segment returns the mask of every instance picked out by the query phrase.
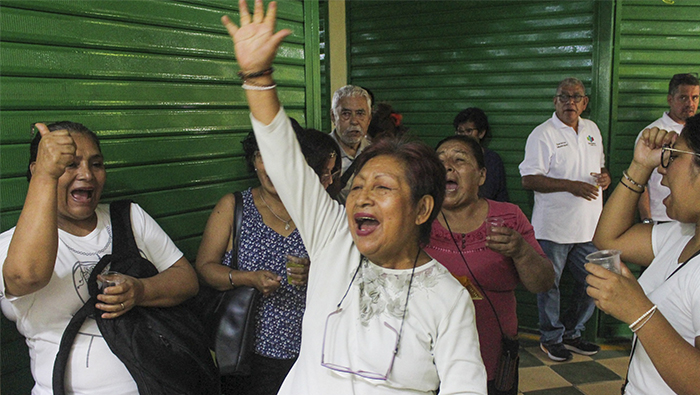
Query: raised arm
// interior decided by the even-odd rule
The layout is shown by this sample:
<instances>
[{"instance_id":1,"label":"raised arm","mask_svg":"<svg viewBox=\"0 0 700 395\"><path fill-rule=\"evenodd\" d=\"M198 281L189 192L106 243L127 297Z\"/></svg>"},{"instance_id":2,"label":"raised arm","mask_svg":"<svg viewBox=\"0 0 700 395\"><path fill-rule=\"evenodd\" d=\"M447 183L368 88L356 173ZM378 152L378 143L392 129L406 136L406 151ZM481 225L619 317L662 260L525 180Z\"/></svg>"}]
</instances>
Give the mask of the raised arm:
<instances>
[{"instance_id":1,"label":"raised arm","mask_svg":"<svg viewBox=\"0 0 700 395\"><path fill-rule=\"evenodd\" d=\"M654 258L651 241L652 224L635 224L635 213L642 190L638 185L645 185L655 167L659 166L661 159L661 149L663 145L669 144L676 140L676 133L653 128L644 130L635 148L634 159L605 205L592 242L600 249L617 249L622 251L622 259L627 262L648 266Z\"/></svg>"},{"instance_id":2,"label":"raised arm","mask_svg":"<svg viewBox=\"0 0 700 395\"><path fill-rule=\"evenodd\" d=\"M37 159L30 167L32 175L24 205L11 241L3 268L3 275L7 293L16 296L22 296L38 291L48 284L52 276L57 255L58 243L57 204L57 190L58 180L65 171L66 167L73 163L77 146L67 130L51 131L42 123L35 125L42 136L38 149Z\"/></svg>"},{"instance_id":3,"label":"raised arm","mask_svg":"<svg viewBox=\"0 0 700 395\"><path fill-rule=\"evenodd\" d=\"M240 27L234 24L228 16L223 16L222 21L234 43L236 58L245 83L258 89L246 89L246 94L252 115L259 121L266 125L270 124L277 114L280 108L280 104L271 74L256 76L271 68L276 53L284 38L292 32L286 28L275 33L277 3L273 1L269 3L267 15L264 14L262 0L256 0L252 19L245 0L239 0Z\"/></svg>"}]
</instances>

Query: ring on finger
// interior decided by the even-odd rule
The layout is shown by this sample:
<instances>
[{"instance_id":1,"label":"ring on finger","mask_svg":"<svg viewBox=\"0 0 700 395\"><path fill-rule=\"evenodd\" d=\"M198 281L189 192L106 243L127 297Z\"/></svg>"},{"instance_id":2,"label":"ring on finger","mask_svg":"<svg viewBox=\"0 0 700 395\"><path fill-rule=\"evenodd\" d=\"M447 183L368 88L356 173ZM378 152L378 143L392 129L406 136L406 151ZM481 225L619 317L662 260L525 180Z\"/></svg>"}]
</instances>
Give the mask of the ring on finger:
<instances>
[{"instance_id":1,"label":"ring on finger","mask_svg":"<svg viewBox=\"0 0 700 395\"><path fill-rule=\"evenodd\" d=\"M120 305L121 306L121 310L125 310L125 306L123 302L121 302Z\"/></svg>"}]
</instances>

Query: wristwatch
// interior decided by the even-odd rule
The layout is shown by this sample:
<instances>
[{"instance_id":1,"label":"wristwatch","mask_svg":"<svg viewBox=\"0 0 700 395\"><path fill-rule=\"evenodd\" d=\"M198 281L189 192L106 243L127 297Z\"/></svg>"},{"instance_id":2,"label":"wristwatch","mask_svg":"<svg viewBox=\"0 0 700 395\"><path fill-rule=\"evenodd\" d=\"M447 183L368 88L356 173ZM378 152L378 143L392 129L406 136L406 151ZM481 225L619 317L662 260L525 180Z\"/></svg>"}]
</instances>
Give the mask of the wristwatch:
<instances>
[{"instance_id":1,"label":"wristwatch","mask_svg":"<svg viewBox=\"0 0 700 395\"><path fill-rule=\"evenodd\" d=\"M650 218L646 218L641 221L644 224L654 224L654 221Z\"/></svg>"}]
</instances>

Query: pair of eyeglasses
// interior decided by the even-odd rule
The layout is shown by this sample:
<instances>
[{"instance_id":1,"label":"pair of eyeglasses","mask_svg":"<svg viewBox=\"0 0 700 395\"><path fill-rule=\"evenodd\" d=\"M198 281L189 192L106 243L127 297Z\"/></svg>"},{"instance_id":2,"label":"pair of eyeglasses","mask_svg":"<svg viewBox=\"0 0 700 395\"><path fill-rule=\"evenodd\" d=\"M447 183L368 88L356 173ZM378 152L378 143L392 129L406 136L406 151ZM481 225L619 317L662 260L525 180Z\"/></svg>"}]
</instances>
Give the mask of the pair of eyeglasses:
<instances>
[{"instance_id":1,"label":"pair of eyeglasses","mask_svg":"<svg viewBox=\"0 0 700 395\"><path fill-rule=\"evenodd\" d=\"M340 170L337 171L332 173L325 173L321 175L320 176L320 181L323 183L331 180L337 178L340 174Z\"/></svg>"},{"instance_id":2,"label":"pair of eyeglasses","mask_svg":"<svg viewBox=\"0 0 700 395\"><path fill-rule=\"evenodd\" d=\"M421 250L419 249L418 254L415 259L408 286L408 289L404 306L400 327L398 331L386 322L383 323L383 327L388 328L395 336L395 342L392 354L385 373L380 373L362 369L357 369L326 361L326 342L328 331L329 322L343 312L342 304L348 294L351 287L366 257L361 256L359 264L345 293L338 304L336 310L332 312L327 316L324 328L321 362L321 366L334 371L356 375L368 379L386 381L393 367L398 352L407 310L408 303L416 266L418 258Z\"/></svg>"},{"instance_id":3,"label":"pair of eyeglasses","mask_svg":"<svg viewBox=\"0 0 700 395\"><path fill-rule=\"evenodd\" d=\"M455 134L460 135L467 135L478 134L479 130L476 128L458 128L455 130Z\"/></svg>"},{"instance_id":4,"label":"pair of eyeglasses","mask_svg":"<svg viewBox=\"0 0 700 395\"><path fill-rule=\"evenodd\" d=\"M559 101L561 103L568 103L571 99L572 101L573 99L574 103L579 103L587 96L583 95L584 96L578 95L573 95L573 96L565 94L561 94L555 96Z\"/></svg>"},{"instance_id":5,"label":"pair of eyeglasses","mask_svg":"<svg viewBox=\"0 0 700 395\"><path fill-rule=\"evenodd\" d=\"M669 146L662 147L661 164L662 168L667 168L672 163L676 156L671 155L672 152L687 154L690 154L695 156L700 157L700 154L695 152L676 149Z\"/></svg>"}]
</instances>

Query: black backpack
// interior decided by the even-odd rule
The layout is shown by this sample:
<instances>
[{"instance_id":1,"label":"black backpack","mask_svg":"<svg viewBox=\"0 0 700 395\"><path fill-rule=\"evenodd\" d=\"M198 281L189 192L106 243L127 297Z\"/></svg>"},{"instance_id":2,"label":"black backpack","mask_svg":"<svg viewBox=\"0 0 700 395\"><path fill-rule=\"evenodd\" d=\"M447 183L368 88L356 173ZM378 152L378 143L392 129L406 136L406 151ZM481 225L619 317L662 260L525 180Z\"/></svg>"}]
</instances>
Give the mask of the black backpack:
<instances>
[{"instance_id":1,"label":"black backpack","mask_svg":"<svg viewBox=\"0 0 700 395\"><path fill-rule=\"evenodd\" d=\"M94 317L102 335L112 352L123 362L135 381L141 395L220 395L219 375L207 346L203 329L198 319L185 305L164 308L135 306L127 313L115 319L102 319L100 310L95 308L98 292L97 276L110 263L110 269L137 278L144 278L156 275L158 271L152 263L141 256L133 236L130 218L131 201L124 200L111 203L110 211L113 233L113 245L112 254L104 256L92 270L88 284L90 298L71 320L63 334L53 370L53 390L56 395L65 395L65 371L71 348L77 333L87 317Z\"/></svg>"}]
</instances>

